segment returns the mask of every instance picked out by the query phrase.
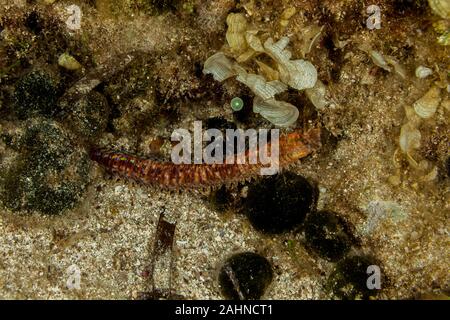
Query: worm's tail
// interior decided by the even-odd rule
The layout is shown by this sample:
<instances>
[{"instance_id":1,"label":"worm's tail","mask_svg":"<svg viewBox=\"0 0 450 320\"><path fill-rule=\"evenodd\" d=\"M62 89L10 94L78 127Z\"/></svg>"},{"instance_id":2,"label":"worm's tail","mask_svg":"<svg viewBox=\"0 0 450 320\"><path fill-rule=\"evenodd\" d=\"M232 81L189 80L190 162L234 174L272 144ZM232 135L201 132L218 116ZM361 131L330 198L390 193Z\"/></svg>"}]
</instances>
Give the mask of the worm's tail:
<instances>
[{"instance_id":1,"label":"worm's tail","mask_svg":"<svg viewBox=\"0 0 450 320\"><path fill-rule=\"evenodd\" d=\"M143 172L145 168L145 160L136 157L128 154L102 150L103 149L93 148L90 152L90 158L94 161L98 163L108 171L108 172L116 174L123 177L136 180L140 180L143 176Z\"/></svg>"}]
</instances>

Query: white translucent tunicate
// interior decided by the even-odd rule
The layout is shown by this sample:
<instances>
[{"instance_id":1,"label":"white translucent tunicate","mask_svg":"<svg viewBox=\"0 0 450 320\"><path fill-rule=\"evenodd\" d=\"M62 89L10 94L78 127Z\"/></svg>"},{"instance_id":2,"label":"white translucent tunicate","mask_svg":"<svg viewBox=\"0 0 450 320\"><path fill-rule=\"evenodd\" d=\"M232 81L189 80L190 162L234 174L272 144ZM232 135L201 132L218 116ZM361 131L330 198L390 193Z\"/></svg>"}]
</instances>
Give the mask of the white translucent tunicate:
<instances>
[{"instance_id":1,"label":"white translucent tunicate","mask_svg":"<svg viewBox=\"0 0 450 320\"><path fill-rule=\"evenodd\" d=\"M388 63L394 67L394 71L404 79L408 78L407 77L407 75L406 71L402 65L394 58L390 56L385 56L385 58L387 62Z\"/></svg>"},{"instance_id":2,"label":"white translucent tunicate","mask_svg":"<svg viewBox=\"0 0 450 320\"><path fill-rule=\"evenodd\" d=\"M415 111L418 116L424 119L431 118L435 113L438 107L441 100L440 94L440 90L437 86L433 86L423 97L416 101L413 105Z\"/></svg>"},{"instance_id":3,"label":"white translucent tunicate","mask_svg":"<svg viewBox=\"0 0 450 320\"><path fill-rule=\"evenodd\" d=\"M387 62L383 56L382 54L377 51L371 50L369 53L374 63L378 66L389 72L393 71L392 70L391 67L389 67Z\"/></svg>"},{"instance_id":4,"label":"white translucent tunicate","mask_svg":"<svg viewBox=\"0 0 450 320\"><path fill-rule=\"evenodd\" d=\"M274 43L272 38L270 38L264 43L264 47L269 55L277 62L281 81L287 84L294 89L301 90L314 87L317 80L317 70L309 61L303 60L290 60L292 55L289 50L285 49L289 42L289 37L283 37L278 42Z\"/></svg>"},{"instance_id":5,"label":"white translucent tunicate","mask_svg":"<svg viewBox=\"0 0 450 320\"><path fill-rule=\"evenodd\" d=\"M295 123L299 116L299 112L297 108L291 104L283 101L278 101L274 99L266 100L265 101L258 97L255 97L254 101L253 110L255 113L259 113L263 117L272 123L277 126L283 127L287 127Z\"/></svg>"},{"instance_id":6,"label":"white translucent tunicate","mask_svg":"<svg viewBox=\"0 0 450 320\"><path fill-rule=\"evenodd\" d=\"M291 59L292 55L290 51L286 50L286 48L290 41L288 37L284 37L279 40L275 44L273 39L272 38L268 38L264 44L264 47L267 53L275 60L279 63L284 63L289 60Z\"/></svg>"},{"instance_id":7,"label":"white translucent tunicate","mask_svg":"<svg viewBox=\"0 0 450 320\"><path fill-rule=\"evenodd\" d=\"M406 118L410 124L416 127L418 127L420 124L422 120L417 114L414 109L411 105L405 105L404 107Z\"/></svg>"},{"instance_id":8,"label":"white translucent tunicate","mask_svg":"<svg viewBox=\"0 0 450 320\"><path fill-rule=\"evenodd\" d=\"M450 19L450 1L448 0L428 0L430 6L434 13L435 13L445 19Z\"/></svg>"},{"instance_id":9,"label":"white translucent tunicate","mask_svg":"<svg viewBox=\"0 0 450 320\"><path fill-rule=\"evenodd\" d=\"M291 60L292 53L286 48L290 41L288 37L284 37L275 43L271 37L263 44L257 35L258 31L247 30L243 19L239 16L232 16L228 24L232 27L228 30L232 33L239 33L239 37L245 33L245 40L248 45L248 50L238 56L237 62L229 60L222 51L208 58L205 63L203 73L212 75L216 81L223 81L236 75L238 81L248 86L255 95L253 112L259 113L266 119L278 126L288 126L294 123L299 115L298 109L290 103L275 100L275 96L287 90L289 86L298 90L310 89L314 88L317 82L317 69L307 60ZM259 61L257 62L263 75L249 73L239 64L263 52L267 54L276 62L277 70L272 69L269 65ZM325 98L325 86L321 83L309 93L309 96L318 109L323 108L328 103ZM233 23L233 18L239 23Z\"/></svg>"},{"instance_id":10,"label":"white translucent tunicate","mask_svg":"<svg viewBox=\"0 0 450 320\"><path fill-rule=\"evenodd\" d=\"M240 13L232 13L228 15L227 20L228 30L227 28L226 38L228 43L230 47L233 52L238 53L245 51L247 47L247 43L245 37L245 32L247 28L247 22L244 14Z\"/></svg>"},{"instance_id":11,"label":"white translucent tunicate","mask_svg":"<svg viewBox=\"0 0 450 320\"><path fill-rule=\"evenodd\" d=\"M224 55L226 54L219 52L209 58L205 61L204 65L203 74L212 74L215 80L221 82L236 75L236 73L233 62Z\"/></svg>"},{"instance_id":12,"label":"white translucent tunicate","mask_svg":"<svg viewBox=\"0 0 450 320\"><path fill-rule=\"evenodd\" d=\"M362 50L369 54L374 64L383 69L389 72L393 71L399 75L404 79L406 79L408 75L405 69L393 56L383 55L379 52L371 49L369 45L364 44L358 48Z\"/></svg>"},{"instance_id":13,"label":"white translucent tunicate","mask_svg":"<svg viewBox=\"0 0 450 320\"><path fill-rule=\"evenodd\" d=\"M255 61L259 67L260 71L260 72L264 77L270 81L277 80L279 80L279 72L275 70L270 66L258 60L255 60Z\"/></svg>"},{"instance_id":14,"label":"white translucent tunicate","mask_svg":"<svg viewBox=\"0 0 450 320\"><path fill-rule=\"evenodd\" d=\"M366 43L359 45L359 49L367 53L371 58L374 64L383 69L389 72L393 71L399 75L405 80L408 76L408 75L404 67L393 57L388 55L384 55L379 52L374 50Z\"/></svg>"},{"instance_id":15,"label":"white translucent tunicate","mask_svg":"<svg viewBox=\"0 0 450 320\"><path fill-rule=\"evenodd\" d=\"M274 81L267 82L265 78L260 75L244 73L240 73L236 79L244 84L250 88L255 95L259 97L263 100L267 100L275 97L275 95L283 92L287 90L287 86L281 82L276 80Z\"/></svg>"},{"instance_id":16,"label":"white translucent tunicate","mask_svg":"<svg viewBox=\"0 0 450 320\"><path fill-rule=\"evenodd\" d=\"M261 42L261 41L257 35L258 31L254 30L250 30L246 32L245 37L248 44L250 48L257 52L264 52L264 48Z\"/></svg>"},{"instance_id":17,"label":"white translucent tunicate","mask_svg":"<svg viewBox=\"0 0 450 320\"><path fill-rule=\"evenodd\" d=\"M418 66L415 71L415 74L417 78L422 79L427 77L433 74L433 70L427 67L422 66Z\"/></svg>"},{"instance_id":18,"label":"white translucent tunicate","mask_svg":"<svg viewBox=\"0 0 450 320\"><path fill-rule=\"evenodd\" d=\"M363 234L368 235L375 231L379 227L382 225L385 220L390 220L393 222L399 222L405 219L409 216L409 213L404 210L399 204L393 201L386 201L377 199L369 202L363 210L367 212L367 218L365 223L360 226L360 230Z\"/></svg>"},{"instance_id":19,"label":"white translucent tunicate","mask_svg":"<svg viewBox=\"0 0 450 320\"><path fill-rule=\"evenodd\" d=\"M317 81L317 77L318 77L316 68L308 61L302 60L296 60L294 61L289 61L289 63L284 65L280 65L280 79L284 82L288 84L293 88L299 90L313 88Z\"/></svg>"},{"instance_id":20,"label":"white translucent tunicate","mask_svg":"<svg viewBox=\"0 0 450 320\"><path fill-rule=\"evenodd\" d=\"M411 123L406 123L406 124L402 126L400 134L399 143L400 147L403 152L408 154L411 151L420 147L421 143L421 134L419 130L414 127Z\"/></svg>"},{"instance_id":21,"label":"white translucent tunicate","mask_svg":"<svg viewBox=\"0 0 450 320\"><path fill-rule=\"evenodd\" d=\"M307 89L305 91L306 94L309 99L318 110L325 108L329 103L329 102L326 98L326 87L323 83L322 81L318 80L313 88Z\"/></svg>"}]
</instances>

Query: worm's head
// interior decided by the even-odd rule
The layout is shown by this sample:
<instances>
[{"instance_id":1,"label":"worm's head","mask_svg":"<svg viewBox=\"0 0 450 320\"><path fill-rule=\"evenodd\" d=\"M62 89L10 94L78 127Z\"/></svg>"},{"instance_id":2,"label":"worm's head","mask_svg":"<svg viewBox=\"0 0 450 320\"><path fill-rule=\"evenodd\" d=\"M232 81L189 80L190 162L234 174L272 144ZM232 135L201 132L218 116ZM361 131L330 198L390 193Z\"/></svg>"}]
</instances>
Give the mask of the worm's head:
<instances>
[{"instance_id":1,"label":"worm's head","mask_svg":"<svg viewBox=\"0 0 450 320\"><path fill-rule=\"evenodd\" d=\"M284 152L289 155L292 160L296 160L304 157L319 149L321 146L321 133L320 128L315 128L303 133L297 131L289 134L288 134L286 138L286 142L284 148Z\"/></svg>"}]
</instances>

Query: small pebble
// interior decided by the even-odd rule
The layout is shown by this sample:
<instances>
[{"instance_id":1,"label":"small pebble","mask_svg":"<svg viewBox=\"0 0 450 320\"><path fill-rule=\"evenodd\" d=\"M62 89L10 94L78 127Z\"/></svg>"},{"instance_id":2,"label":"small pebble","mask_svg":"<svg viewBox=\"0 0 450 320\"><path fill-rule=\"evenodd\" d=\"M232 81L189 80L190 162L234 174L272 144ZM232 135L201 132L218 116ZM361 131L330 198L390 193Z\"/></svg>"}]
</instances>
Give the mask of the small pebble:
<instances>
[{"instance_id":1,"label":"small pebble","mask_svg":"<svg viewBox=\"0 0 450 320\"><path fill-rule=\"evenodd\" d=\"M58 59L58 65L68 70L75 71L73 70L77 70L81 68L81 64L72 56L66 53L64 53L60 55Z\"/></svg>"}]
</instances>

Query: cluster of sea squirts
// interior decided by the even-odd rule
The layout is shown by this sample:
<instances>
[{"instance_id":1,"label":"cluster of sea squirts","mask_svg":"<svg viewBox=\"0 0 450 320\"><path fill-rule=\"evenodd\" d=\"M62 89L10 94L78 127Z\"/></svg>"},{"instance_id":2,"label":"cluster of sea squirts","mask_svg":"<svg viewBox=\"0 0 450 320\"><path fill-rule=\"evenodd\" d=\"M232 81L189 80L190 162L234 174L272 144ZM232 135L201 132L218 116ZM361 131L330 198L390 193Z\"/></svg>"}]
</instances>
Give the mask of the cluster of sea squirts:
<instances>
[{"instance_id":1,"label":"cluster of sea squirts","mask_svg":"<svg viewBox=\"0 0 450 320\"><path fill-rule=\"evenodd\" d=\"M328 210L317 211L318 190L314 183L299 175L287 171L280 174L268 177L240 186L240 194L237 198L230 190L223 188L216 191L210 196L209 201L213 208L219 211L237 211L245 215L253 228L262 233L269 235L293 235L300 234L304 239L304 245L311 255L335 264L334 270L329 274L324 288L333 296L340 299L367 299L377 296L378 290L367 288L367 280L369 276L367 270L370 265L380 265L372 256L352 254L352 247L357 247L359 241L353 236L351 227L338 213ZM222 294L227 298L234 299L257 299L261 297L273 277L273 273L270 262L264 257L252 252L244 252L230 257L222 266L219 276L219 281Z\"/></svg>"}]
</instances>

